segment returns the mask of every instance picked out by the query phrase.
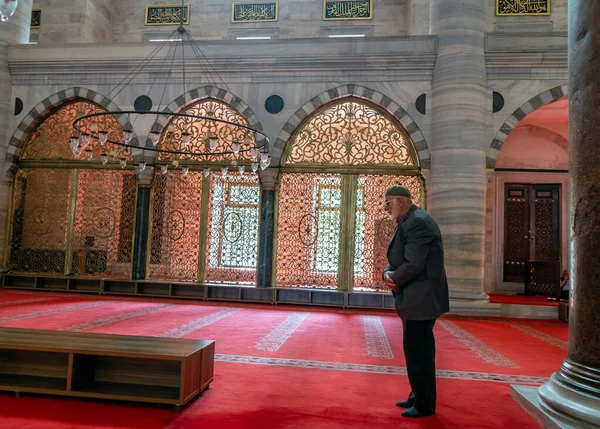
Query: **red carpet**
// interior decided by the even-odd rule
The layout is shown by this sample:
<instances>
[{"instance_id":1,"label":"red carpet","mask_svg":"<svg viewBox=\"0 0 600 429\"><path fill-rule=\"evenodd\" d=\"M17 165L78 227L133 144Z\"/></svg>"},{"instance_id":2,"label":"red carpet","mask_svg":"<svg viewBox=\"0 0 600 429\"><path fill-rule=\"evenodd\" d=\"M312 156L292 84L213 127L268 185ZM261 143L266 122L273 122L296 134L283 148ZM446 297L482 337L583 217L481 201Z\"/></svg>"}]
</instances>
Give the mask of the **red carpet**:
<instances>
[{"instance_id":1,"label":"red carpet","mask_svg":"<svg viewBox=\"0 0 600 429\"><path fill-rule=\"evenodd\" d=\"M104 402L26 395L16 399L7 394L0 395L0 428L166 428L175 429L208 428L371 428L400 426L408 428L536 428L540 427L510 398L509 387L511 383L539 385L558 369L566 353L567 325L557 321L449 317L440 319L436 325L438 384L438 411L436 416L415 421L402 418L394 403L409 393L402 348L402 328L400 320L391 312L331 310L320 308L212 303L168 300L119 299L1 291L0 296L0 327L28 328L85 332L211 339L216 340L217 351L214 381L208 391L177 415L168 408L130 403Z\"/></svg>"},{"instance_id":2,"label":"red carpet","mask_svg":"<svg viewBox=\"0 0 600 429\"><path fill-rule=\"evenodd\" d=\"M547 297L541 296L531 296L515 295L493 294L489 294L490 303L511 304L524 305L547 306L558 306L558 301L548 301Z\"/></svg>"}]
</instances>

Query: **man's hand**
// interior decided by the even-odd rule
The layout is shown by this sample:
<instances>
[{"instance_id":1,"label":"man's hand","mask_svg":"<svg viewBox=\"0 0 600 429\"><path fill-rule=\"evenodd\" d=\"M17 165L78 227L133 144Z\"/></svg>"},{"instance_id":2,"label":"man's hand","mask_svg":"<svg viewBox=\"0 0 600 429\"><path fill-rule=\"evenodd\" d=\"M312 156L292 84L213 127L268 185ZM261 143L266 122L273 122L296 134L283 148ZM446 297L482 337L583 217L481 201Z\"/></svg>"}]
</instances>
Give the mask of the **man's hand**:
<instances>
[{"instance_id":1,"label":"man's hand","mask_svg":"<svg viewBox=\"0 0 600 429\"><path fill-rule=\"evenodd\" d=\"M384 274L384 281L386 285L387 286L392 290L395 292L398 292L397 287L394 281L392 280L391 275L391 271L386 271Z\"/></svg>"}]
</instances>

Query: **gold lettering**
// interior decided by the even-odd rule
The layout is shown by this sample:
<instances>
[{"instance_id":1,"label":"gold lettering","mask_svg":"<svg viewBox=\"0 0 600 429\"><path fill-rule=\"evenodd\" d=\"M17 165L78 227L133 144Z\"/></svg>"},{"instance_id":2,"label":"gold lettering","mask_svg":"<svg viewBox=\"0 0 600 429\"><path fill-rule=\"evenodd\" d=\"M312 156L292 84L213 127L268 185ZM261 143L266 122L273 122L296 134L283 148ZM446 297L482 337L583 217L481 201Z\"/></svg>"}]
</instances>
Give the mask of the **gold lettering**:
<instances>
[{"instance_id":1,"label":"gold lettering","mask_svg":"<svg viewBox=\"0 0 600 429\"><path fill-rule=\"evenodd\" d=\"M550 0L497 0L497 10L499 15L521 15L548 14L549 8Z\"/></svg>"},{"instance_id":2,"label":"gold lettering","mask_svg":"<svg viewBox=\"0 0 600 429\"><path fill-rule=\"evenodd\" d=\"M326 19L345 19L368 18L370 17L371 0L335 0L326 2Z\"/></svg>"}]
</instances>

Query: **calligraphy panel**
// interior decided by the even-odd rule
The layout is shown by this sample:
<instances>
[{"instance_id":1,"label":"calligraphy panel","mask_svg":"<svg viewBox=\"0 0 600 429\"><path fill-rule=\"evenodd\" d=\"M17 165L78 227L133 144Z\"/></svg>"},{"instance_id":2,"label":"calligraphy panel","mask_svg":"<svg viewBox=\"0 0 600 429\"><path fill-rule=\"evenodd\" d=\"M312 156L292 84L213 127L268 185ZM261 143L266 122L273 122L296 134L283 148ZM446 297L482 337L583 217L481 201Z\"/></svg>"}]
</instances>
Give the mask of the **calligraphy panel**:
<instances>
[{"instance_id":1,"label":"calligraphy panel","mask_svg":"<svg viewBox=\"0 0 600 429\"><path fill-rule=\"evenodd\" d=\"M496 0L496 16L515 16L524 15L528 16L543 15L550 15L551 4L551 0Z\"/></svg>"},{"instance_id":2,"label":"calligraphy panel","mask_svg":"<svg viewBox=\"0 0 600 429\"><path fill-rule=\"evenodd\" d=\"M324 0L323 16L323 20L344 20L367 19L372 19L372 0Z\"/></svg>"},{"instance_id":3,"label":"calligraphy panel","mask_svg":"<svg viewBox=\"0 0 600 429\"><path fill-rule=\"evenodd\" d=\"M189 19L190 9L189 4L183 6L179 5L168 4L166 5L158 5L146 6L145 19L145 25L149 26L152 25L166 25L189 24ZM182 20L182 13L183 15L183 23Z\"/></svg>"},{"instance_id":4,"label":"calligraphy panel","mask_svg":"<svg viewBox=\"0 0 600 429\"><path fill-rule=\"evenodd\" d=\"M41 10L39 9L33 9L32 12L31 19L31 23L30 25L32 29L40 28L41 22Z\"/></svg>"},{"instance_id":5,"label":"calligraphy panel","mask_svg":"<svg viewBox=\"0 0 600 429\"><path fill-rule=\"evenodd\" d=\"M278 1L275 2L247 3L233 3L232 8L232 14L231 23L263 22L278 21Z\"/></svg>"}]
</instances>

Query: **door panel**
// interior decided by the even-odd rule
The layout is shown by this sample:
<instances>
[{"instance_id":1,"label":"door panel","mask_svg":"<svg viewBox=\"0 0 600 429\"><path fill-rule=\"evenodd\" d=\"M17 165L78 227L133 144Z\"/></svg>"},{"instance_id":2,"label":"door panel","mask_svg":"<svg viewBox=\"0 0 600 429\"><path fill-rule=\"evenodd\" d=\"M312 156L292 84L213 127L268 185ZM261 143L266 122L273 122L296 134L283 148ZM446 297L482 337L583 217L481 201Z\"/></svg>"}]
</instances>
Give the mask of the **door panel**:
<instances>
[{"instance_id":1,"label":"door panel","mask_svg":"<svg viewBox=\"0 0 600 429\"><path fill-rule=\"evenodd\" d=\"M507 184L505 188L505 238L504 261L504 281L511 282L525 282L526 270L526 262L530 262L557 263L560 257L560 226L559 211L560 185L541 185Z\"/></svg>"}]
</instances>

